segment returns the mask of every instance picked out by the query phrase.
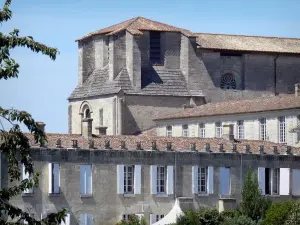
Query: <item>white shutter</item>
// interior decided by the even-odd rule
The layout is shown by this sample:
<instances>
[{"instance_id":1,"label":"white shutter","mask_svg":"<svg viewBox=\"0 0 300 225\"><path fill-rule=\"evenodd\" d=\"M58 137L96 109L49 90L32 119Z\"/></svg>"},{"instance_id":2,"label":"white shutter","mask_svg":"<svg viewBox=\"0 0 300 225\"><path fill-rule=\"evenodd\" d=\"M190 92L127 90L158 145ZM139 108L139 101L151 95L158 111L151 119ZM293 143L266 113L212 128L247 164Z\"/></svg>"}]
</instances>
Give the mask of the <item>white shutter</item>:
<instances>
[{"instance_id":1,"label":"white shutter","mask_svg":"<svg viewBox=\"0 0 300 225\"><path fill-rule=\"evenodd\" d=\"M140 223L142 219L142 217L145 215L141 214L134 214L138 217L139 221Z\"/></svg>"},{"instance_id":2,"label":"white shutter","mask_svg":"<svg viewBox=\"0 0 300 225\"><path fill-rule=\"evenodd\" d=\"M193 194L197 194L198 192L198 166L192 166L192 192Z\"/></svg>"},{"instance_id":3,"label":"white shutter","mask_svg":"<svg viewBox=\"0 0 300 225\"><path fill-rule=\"evenodd\" d=\"M134 170L134 194L141 194L141 165L135 165Z\"/></svg>"},{"instance_id":4,"label":"white shutter","mask_svg":"<svg viewBox=\"0 0 300 225\"><path fill-rule=\"evenodd\" d=\"M86 194L86 188L85 181L86 183L85 174L86 174L85 171L86 170L85 165L80 165L80 194Z\"/></svg>"},{"instance_id":5,"label":"white shutter","mask_svg":"<svg viewBox=\"0 0 300 225\"><path fill-rule=\"evenodd\" d=\"M151 194L157 194L157 166L155 165L151 165L150 169L151 173Z\"/></svg>"},{"instance_id":6,"label":"white shutter","mask_svg":"<svg viewBox=\"0 0 300 225\"><path fill-rule=\"evenodd\" d=\"M300 194L300 170L298 169L293 169L292 172L292 195L299 196Z\"/></svg>"},{"instance_id":7,"label":"white shutter","mask_svg":"<svg viewBox=\"0 0 300 225\"><path fill-rule=\"evenodd\" d=\"M54 189L54 193L59 193L59 186L60 188L59 179L59 165L60 164L56 163L54 164L53 165L53 173L54 177L53 182Z\"/></svg>"},{"instance_id":8,"label":"white shutter","mask_svg":"<svg viewBox=\"0 0 300 225\"><path fill-rule=\"evenodd\" d=\"M214 167L210 166L208 168L208 180L207 184L208 194L213 194L214 192Z\"/></svg>"},{"instance_id":9,"label":"white shutter","mask_svg":"<svg viewBox=\"0 0 300 225\"><path fill-rule=\"evenodd\" d=\"M124 165L117 165L117 193L120 194L124 194Z\"/></svg>"},{"instance_id":10,"label":"white shutter","mask_svg":"<svg viewBox=\"0 0 300 225\"><path fill-rule=\"evenodd\" d=\"M86 168L86 194L92 194L92 167L91 165L87 165Z\"/></svg>"},{"instance_id":11,"label":"white shutter","mask_svg":"<svg viewBox=\"0 0 300 225\"><path fill-rule=\"evenodd\" d=\"M289 195L290 193L290 169L288 168L280 168L280 187L279 192L280 190L280 195Z\"/></svg>"},{"instance_id":12,"label":"white shutter","mask_svg":"<svg viewBox=\"0 0 300 225\"><path fill-rule=\"evenodd\" d=\"M87 225L93 225L93 215L91 214L86 214L87 218Z\"/></svg>"},{"instance_id":13,"label":"white shutter","mask_svg":"<svg viewBox=\"0 0 300 225\"><path fill-rule=\"evenodd\" d=\"M173 166L167 166L167 193L168 195L172 195L174 191L174 175Z\"/></svg>"},{"instance_id":14,"label":"white shutter","mask_svg":"<svg viewBox=\"0 0 300 225\"><path fill-rule=\"evenodd\" d=\"M220 194L225 196L230 194L230 170L229 168L221 167L220 170Z\"/></svg>"},{"instance_id":15,"label":"white shutter","mask_svg":"<svg viewBox=\"0 0 300 225\"><path fill-rule=\"evenodd\" d=\"M151 225L157 222L156 219L156 214L150 214L150 225Z\"/></svg>"},{"instance_id":16,"label":"white shutter","mask_svg":"<svg viewBox=\"0 0 300 225\"><path fill-rule=\"evenodd\" d=\"M50 193L51 195L52 191L52 163L49 163L48 166L48 179L49 177L48 181L49 179L48 184L48 193Z\"/></svg>"},{"instance_id":17,"label":"white shutter","mask_svg":"<svg viewBox=\"0 0 300 225\"><path fill-rule=\"evenodd\" d=\"M29 173L27 172L25 172L25 166L26 165L22 164L22 176L23 180L28 179L29 179ZM32 193L33 191L33 189L31 188L27 189L26 189L22 192L26 194L28 193Z\"/></svg>"},{"instance_id":18,"label":"white shutter","mask_svg":"<svg viewBox=\"0 0 300 225\"><path fill-rule=\"evenodd\" d=\"M262 195L265 195L265 168L263 167L258 167L258 179L259 187L261 190Z\"/></svg>"},{"instance_id":19,"label":"white shutter","mask_svg":"<svg viewBox=\"0 0 300 225\"><path fill-rule=\"evenodd\" d=\"M86 225L86 214L80 214L80 225Z\"/></svg>"},{"instance_id":20,"label":"white shutter","mask_svg":"<svg viewBox=\"0 0 300 225\"><path fill-rule=\"evenodd\" d=\"M62 220L61 225L70 225L70 215L68 212L65 217L65 221L64 223Z\"/></svg>"}]
</instances>

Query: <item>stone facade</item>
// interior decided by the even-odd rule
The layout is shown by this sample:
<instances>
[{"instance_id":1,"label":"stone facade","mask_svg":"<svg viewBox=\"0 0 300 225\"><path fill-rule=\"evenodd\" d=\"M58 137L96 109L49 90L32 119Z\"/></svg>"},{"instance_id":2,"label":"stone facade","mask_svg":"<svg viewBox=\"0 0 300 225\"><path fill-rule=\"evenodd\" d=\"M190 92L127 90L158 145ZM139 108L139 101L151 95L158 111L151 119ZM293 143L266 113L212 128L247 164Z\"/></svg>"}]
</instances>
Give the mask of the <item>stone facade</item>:
<instances>
[{"instance_id":1,"label":"stone facade","mask_svg":"<svg viewBox=\"0 0 300 225\"><path fill-rule=\"evenodd\" d=\"M239 114L235 115L212 116L195 118L177 119L178 120L173 119L162 121L156 121L157 125L157 136L167 136L167 127L172 125L172 136L177 137L183 137L183 129L184 125L188 125L188 137L201 137L200 128L200 124L204 125L205 138L213 138L217 137L216 130L216 123L221 122L221 126L231 124L234 126L233 133L235 139L258 140L262 140L262 138L260 123L260 119L265 118L266 120L266 134L265 139L275 143L280 143L280 132L279 117L285 117L285 131L283 132L285 137L285 143L292 146L299 146L300 137L299 134L290 132L293 128L297 127L300 123L300 109L296 109L292 110L285 110L268 112ZM242 121L242 137L239 137L238 125L238 121Z\"/></svg>"},{"instance_id":2,"label":"stone facade","mask_svg":"<svg viewBox=\"0 0 300 225\"><path fill-rule=\"evenodd\" d=\"M288 168L288 179L282 177L279 183L279 194L269 195L274 201L285 200L297 200L300 193L296 179L299 179L299 156L291 155L224 153L218 153L219 150L211 149L215 153L185 151L185 152L145 150L144 151L130 150L73 149L40 149L33 150L34 170L41 173L39 187L34 189L33 193L13 198L12 203L32 214L37 218L66 207L70 216L70 225L79 224L80 214L88 213L93 215L93 225L107 224L113 224L122 219L122 214L142 214L149 223L151 214L166 215L172 208L176 198L181 197L190 198L194 208L205 206L214 206L220 208L237 207L241 198L241 184L249 165L256 173L259 168ZM118 165L141 165L141 178L140 185L142 191L138 194L118 194ZM173 177L168 179L167 185L174 191L170 193L152 194L151 169L153 165L160 166L171 166ZM212 168L211 183L208 193L200 194L194 192L193 170L195 166ZM91 165L92 171L92 194L86 196L80 195L80 165ZM59 163L60 193L55 195L49 193L48 188L49 180L48 163ZM220 176L220 172L224 168L229 168L229 191L224 197L224 182ZM2 187L13 185L8 183L6 163L3 159L2 172Z\"/></svg>"}]
</instances>

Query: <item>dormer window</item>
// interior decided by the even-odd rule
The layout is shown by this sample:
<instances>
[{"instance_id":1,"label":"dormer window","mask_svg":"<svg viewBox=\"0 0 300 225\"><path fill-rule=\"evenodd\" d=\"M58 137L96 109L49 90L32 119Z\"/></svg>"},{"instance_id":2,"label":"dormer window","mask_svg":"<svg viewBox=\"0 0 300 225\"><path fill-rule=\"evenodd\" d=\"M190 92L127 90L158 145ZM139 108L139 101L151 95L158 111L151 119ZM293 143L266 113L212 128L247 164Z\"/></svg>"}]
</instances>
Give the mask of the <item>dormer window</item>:
<instances>
[{"instance_id":1,"label":"dormer window","mask_svg":"<svg viewBox=\"0 0 300 225\"><path fill-rule=\"evenodd\" d=\"M161 65L161 43L160 32L151 31L150 34L150 60L153 65Z\"/></svg>"}]
</instances>

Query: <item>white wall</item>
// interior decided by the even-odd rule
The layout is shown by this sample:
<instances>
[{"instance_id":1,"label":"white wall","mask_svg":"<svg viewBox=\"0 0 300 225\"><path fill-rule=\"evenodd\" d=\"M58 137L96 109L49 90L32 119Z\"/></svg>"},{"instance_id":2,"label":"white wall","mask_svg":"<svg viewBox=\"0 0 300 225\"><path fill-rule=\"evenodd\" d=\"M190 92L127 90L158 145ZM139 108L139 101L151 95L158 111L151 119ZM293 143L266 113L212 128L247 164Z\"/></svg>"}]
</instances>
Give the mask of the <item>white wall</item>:
<instances>
[{"instance_id":1,"label":"white wall","mask_svg":"<svg viewBox=\"0 0 300 225\"><path fill-rule=\"evenodd\" d=\"M219 122L234 124L234 134L237 139L237 121L242 120L244 121L244 139L253 140L259 140L260 138L259 129L260 131L259 120L261 118L266 118L267 128L267 140L277 143L279 142L279 124L278 117L282 116L286 116L286 141L288 145L295 146L299 145L299 139L296 133L290 133L289 130L300 124L297 118L300 114L300 109L288 110L277 111L235 115L220 116L202 117L197 119L193 118L182 119L176 120L156 121L157 125L157 136L166 136L166 126L170 124L173 128L173 137L182 137L182 124L188 124L189 128L189 137L199 137L199 123L205 123L205 138L211 138L215 137L215 122L221 121Z\"/></svg>"}]
</instances>

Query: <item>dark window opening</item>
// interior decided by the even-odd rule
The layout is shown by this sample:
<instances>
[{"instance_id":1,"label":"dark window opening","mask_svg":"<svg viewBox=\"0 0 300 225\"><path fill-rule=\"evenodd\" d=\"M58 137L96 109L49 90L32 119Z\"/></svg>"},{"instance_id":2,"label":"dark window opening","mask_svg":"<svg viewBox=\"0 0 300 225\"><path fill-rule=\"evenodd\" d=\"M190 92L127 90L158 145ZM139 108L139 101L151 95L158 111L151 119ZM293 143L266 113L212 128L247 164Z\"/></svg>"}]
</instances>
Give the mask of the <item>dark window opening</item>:
<instances>
[{"instance_id":1,"label":"dark window opening","mask_svg":"<svg viewBox=\"0 0 300 225\"><path fill-rule=\"evenodd\" d=\"M226 74L222 75L221 79L221 83L220 85L221 89L236 89L236 81L233 75L231 74Z\"/></svg>"},{"instance_id":2,"label":"dark window opening","mask_svg":"<svg viewBox=\"0 0 300 225\"><path fill-rule=\"evenodd\" d=\"M269 168L265 168L265 193L266 195L270 195L271 194L271 190L270 183L271 183L270 176L270 170Z\"/></svg>"},{"instance_id":3,"label":"dark window opening","mask_svg":"<svg viewBox=\"0 0 300 225\"><path fill-rule=\"evenodd\" d=\"M161 63L161 49L160 36L160 32L150 32L150 60L152 64L157 65L157 64L160 65Z\"/></svg>"}]
</instances>

